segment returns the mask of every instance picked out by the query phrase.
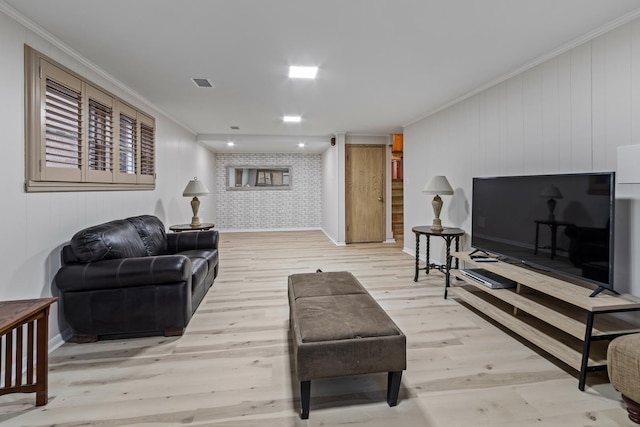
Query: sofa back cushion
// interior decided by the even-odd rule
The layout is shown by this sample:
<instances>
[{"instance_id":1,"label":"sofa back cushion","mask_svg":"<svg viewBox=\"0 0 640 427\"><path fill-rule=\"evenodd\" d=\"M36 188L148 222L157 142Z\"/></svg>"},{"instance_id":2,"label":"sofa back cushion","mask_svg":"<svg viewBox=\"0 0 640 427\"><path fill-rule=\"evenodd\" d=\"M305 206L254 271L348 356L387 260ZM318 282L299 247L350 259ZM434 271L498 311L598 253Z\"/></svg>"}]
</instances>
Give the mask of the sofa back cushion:
<instances>
[{"instance_id":1,"label":"sofa back cushion","mask_svg":"<svg viewBox=\"0 0 640 427\"><path fill-rule=\"evenodd\" d=\"M147 251L143 242L137 232L135 227L127 220L116 220L102 224L83 229L75 234L72 238L70 244L77 258L84 263L110 259L147 256Z\"/></svg>"},{"instance_id":2,"label":"sofa back cushion","mask_svg":"<svg viewBox=\"0 0 640 427\"><path fill-rule=\"evenodd\" d=\"M134 226L144 245L148 256L164 255L168 253L167 248L167 238L164 224L157 217L150 215L141 215L139 216L132 217L125 219L128 221Z\"/></svg>"}]
</instances>

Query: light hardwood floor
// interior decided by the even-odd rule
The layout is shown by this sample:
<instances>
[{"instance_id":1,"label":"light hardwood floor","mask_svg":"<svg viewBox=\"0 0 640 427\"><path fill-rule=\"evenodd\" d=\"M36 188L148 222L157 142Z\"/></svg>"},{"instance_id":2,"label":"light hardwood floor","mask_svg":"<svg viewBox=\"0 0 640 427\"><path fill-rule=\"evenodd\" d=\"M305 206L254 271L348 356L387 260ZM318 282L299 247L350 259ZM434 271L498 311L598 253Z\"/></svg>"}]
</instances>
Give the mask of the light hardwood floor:
<instances>
[{"instance_id":1,"label":"light hardwood floor","mask_svg":"<svg viewBox=\"0 0 640 427\"><path fill-rule=\"evenodd\" d=\"M435 271L413 283L414 258L402 253L400 244L363 244L336 247L320 232L221 233L219 275L182 337L159 337L106 341L90 344L67 343L50 355L49 405L35 408L33 393L0 396L0 426L316 426L431 426L435 427L578 426L634 426L628 419L618 394L606 380L606 374L589 374L586 392L578 392L576 372L524 343L454 300L443 300L443 275ZM310 419L299 420L299 385L292 379L288 330L287 275L294 273L311 272L319 268L325 271L352 271L407 335L408 368L403 375L399 403L394 409L386 406L386 373L312 382Z\"/></svg>"}]
</instances>

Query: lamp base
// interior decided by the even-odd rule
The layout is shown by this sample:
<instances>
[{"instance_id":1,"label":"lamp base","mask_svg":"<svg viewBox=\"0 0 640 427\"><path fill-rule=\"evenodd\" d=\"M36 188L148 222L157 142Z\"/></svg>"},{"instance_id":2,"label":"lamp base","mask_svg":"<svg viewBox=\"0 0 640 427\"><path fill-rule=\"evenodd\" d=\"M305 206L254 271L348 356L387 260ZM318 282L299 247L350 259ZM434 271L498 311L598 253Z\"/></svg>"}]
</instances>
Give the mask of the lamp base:
<instances>
[{"instance_id":1,"label":"lamp base","mask_svg":"<svg viewBox=\"0 0 640 427\"><path fill-rule=\"evenodd\" d=\"M443 203L443 202L439 195L436 195L432 201L432 205L435 217L432 224L431 229L434 231L442 231L443 229L440 218L439 218Z\"/></svg>"},{"instance_id":2,"label":"lamp base","mask_svg":"<svg viewBox=\"0 0 640 427\"><path fill-rule=\"evenodd\" d=\"M198 215L198 213L200 202L196 195L194 196L191 202L192 209L193 215L192 220L190 224L191 227L200 227L201 225Z\"/></svg>"},{"instance_id":3,"label":"lamp base","mask_svg":"<svg viewBox=\"0 0 640 427\"><path fill-rule=\"evenodd\" d=\"M546 219L550 222L555 222L555 217L554 212L556 205L556 200L552 198L550 198L547 202L549 212L548 215L548 219Z\"/></svg>"}]
</instances>

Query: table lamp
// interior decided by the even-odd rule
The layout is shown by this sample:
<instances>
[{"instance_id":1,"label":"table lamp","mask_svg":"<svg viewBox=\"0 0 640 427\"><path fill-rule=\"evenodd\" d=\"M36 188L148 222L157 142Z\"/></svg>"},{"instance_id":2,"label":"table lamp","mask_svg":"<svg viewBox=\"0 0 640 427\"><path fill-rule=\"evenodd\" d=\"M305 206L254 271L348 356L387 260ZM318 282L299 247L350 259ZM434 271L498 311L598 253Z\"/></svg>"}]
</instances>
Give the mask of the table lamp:
<instances>
[{"instance_id":1,"label":"table lamp","mask_svg":"<svg viewBox=\"0 0 640 427\"><path fill-rule=\"evenodd\" d=\"M194 197L191 201L191 205L193 213L192 220L190 224L191 227L200 227L201 225L198 215L199 205L200 207L200 202L197 196L205 196L209 194L209 191L204 184L195 177L189 182L183 192L184 197Z\"/></svg>"},{"instance_id":2,"label":"table lamp","mask_svg":"<svg viewBox=\"0 0 640 427\"><path fill-rule=\"evenodd\" d=\"M548 215L548 221L553 222L555 221L554 211L556 206L556 199L560 199L564 197L557 186L550 184L540 193L540 197L548 198L547 204L549 212Z\"/></svg>"},{"instance_id":3,"label":"table lamp","mask_svg":"<svg viewBox=\"0 0 640 427\"><path fill-rule=\"evenodd\" d=\"M426 184L422 191L426 194L434 194L435 196L432 202L435 217L432 224L431 229L435 231L442 231L443 229L440 218L440 215L443 204L443 202L439 195L453 195L454 192L447 179L445 176L433 176Z\"/></svg>"}]
</instances>

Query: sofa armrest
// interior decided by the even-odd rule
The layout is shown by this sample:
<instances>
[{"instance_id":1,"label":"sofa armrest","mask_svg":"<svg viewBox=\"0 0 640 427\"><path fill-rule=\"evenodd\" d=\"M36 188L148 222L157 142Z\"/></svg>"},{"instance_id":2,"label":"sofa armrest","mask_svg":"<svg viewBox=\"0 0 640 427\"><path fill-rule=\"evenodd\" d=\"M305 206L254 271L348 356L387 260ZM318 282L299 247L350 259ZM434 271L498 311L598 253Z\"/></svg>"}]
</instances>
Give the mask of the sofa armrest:
<instances>
[{"instance_id":1,"label":"sofa armrest","mask_svg":"<svg viewBox=\"0 0 640 427\"><path fill-rule=\"evenodd\" d=\"M190 250L207 249L217 249L218 247L219 235L217 230L210 230L208 231L192 231L167 234L168 252L173 254Z\"/></svg>"},{"instance_id":2,"label":"sofa armrest","mask_svg":"<svg viewBox=\"0 0 640 427\"><path fill-rule=\"evenodd\" d=\"M138 257L106 260L83 264L72 264L61 267L54 279L57 286L61 291L83 291L166 284L185 282L191 281L192 267L191 261L185 256L179 255L164 255L162 256Z\"/></svg>"}]
</instances>

